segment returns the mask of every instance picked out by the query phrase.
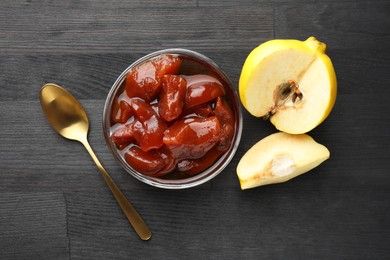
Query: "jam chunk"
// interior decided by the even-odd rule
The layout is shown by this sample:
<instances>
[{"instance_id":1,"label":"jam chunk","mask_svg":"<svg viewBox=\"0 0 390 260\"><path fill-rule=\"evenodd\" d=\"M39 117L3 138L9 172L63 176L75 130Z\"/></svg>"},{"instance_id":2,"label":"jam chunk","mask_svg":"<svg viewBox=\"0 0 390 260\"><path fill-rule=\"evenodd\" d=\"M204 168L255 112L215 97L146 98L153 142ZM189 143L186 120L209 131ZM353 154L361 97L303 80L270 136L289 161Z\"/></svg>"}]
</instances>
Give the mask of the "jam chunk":
<instances>
[{"instance_id":1,"label":"jam chunk","mask_svg":"<svg viewBox=\"0 0 390 260\"><path fill-rule=\"evenodd\" d=\"M160 148L163 144L163 140L164 132L167 127L166 122L162 119L160 117L152 107L151 105L140 99L132 99L130 104L134 113L135 118L142 124L142 129L137 129L141 134L139 140L139 144L143 151L148 151L152 149L156 149Z\"/></svg>"},{"instance_id":2,"label":"jam chunk","mask_svg":"<svg viewBox=\"0 0 390 260\"><path fill-rule=\"evenodd\" d=\"M144 128L141 122L137 120L134 120L134 121L125 125L121 125L115 130L111 136L111 139L113 142L117 147L117 148L121 150L130 144L134 142L141 143L144 132Z\"/></svg>"},{"instance_id":3,"label":"jam chunk","mask_svg":"<svg viewBox=\"0 0 390 260\"><path fill-rule=\"evenodd\" d=\"M161 117L167 121L171 121L179 117L182 112L183 104L184 106L184 101L186 94L187 87L185 79L179 76L175 75L165 75L162 79L162 88L160 93L159 102L159 113Z\"/></svg>"},{"instance_id":4,"label":"jam chunk","mask_svg":"<svg viewBox=\"0 0 390 260\"><path fill-rule=\"evenodd\" d=\"M118 149L122 150L122 149L130 144L135 141L134 134L133 125L131 124L126 124L128 125L123 125L121 126L111 135L111 139Z\"/></svg>"},{"instance_id":5,"label":"jam chunk","mask_svg":"<svg viewBox=\"0 0 390 260\"><path fill-rule=\"evenodd\" d=\"M180 67L182 62L181 59L175 56L169 55L164 55L157 59L152 62L155 67L156 67L156 72L158 77L161 78L165 75L174 75L178 74Z\"/></svg>"},{"instance_id":6,"label":"jam chunk","mask_svg":"<svg viewBox=\"0 0 390 260\"><path fill-rule=\"evenodd\" d=\"M119 101L118 98L115 98L113 105L112 117L112 121L116 123L119 123L124 124L132 117L133 113L131 107L127 102L123 100Z\"/></svg>"},{"instance_id":7,"label":"jam chunk","mask_svg":"<svg viewBox=\"0 0 390 260\"><path fill-rule=\"evenodd\" d=\"M182 117L189 117L193 116L206 117L210 117L213 112L211 105L208 103L201 105L200 106L189 109L183 112Z\"/></svg>"},{"instance_id":8,"label":"jam chunk","mask_svg":"<svg viewBox=\"0 0 390 260\"><path fill-rule=\"evenodd\" d=\"M220 135L220 141L218 145L218 149L222 151L225 151L229 149L234 133L234 117L232 112L227 102L224 98L220 97L218 97L213 111L215 115L219 120L221 128Z\"/></svg>"},{"instance_id":9,"label":"jam chunk","mask_svg":"<svg viewBox=\"0 0 390 260\"><path fill-rule=\"evenodd\" d=\"M166 131L163 138L163 142L172 153L173 156L178 159L191 158L198 158L202 156L214 146L219 141L220 129L220 125L217 117L213 116L207 118L195 117L182 119L177 121L170 127Z\"/></svg>"},{"instance_id":10,"label":"jam chunk","mask_svg":"<svg viewBox=\"0 0 390 260\"><path fill-rule=\"evenodd\" d=\"M148 102L152 101L158 94L160 87L160 79L157 75L156 68L153 63L149 62L148 63L144 63L128 72L126 76L125 87L126 94L131 98L138 97Z\"/></svg>"},{"instance_id":11,"label":"jam chunk","mask_svg":"<svg viewBox=\"0 0 390 260\"><path fill-rule=\"evenodd\" d=\"M125 154L125 159L128 164L134 169L143 173L146 175L153 177L160 177L174 170L175 166L175 160L168 149L164 148L147 152L143 151L140 147L136 146L131 146Z\"/></svg>"},{"instance_id":12,"label":"jam chunk","mask_svg":"<svg viewBox=\"0 0 390 260\"><path fill-rule=\"evenodd\" d=\"M181 64L181 60L177 57L169 55L164 55L151 62L147 62L142 64L128 72L126 76L125 85L125 90L129 98L137 97L149 102L153 101L158 95L160 91L161 85L161 78L166 74L176 74L179 69Z\"/></svg>"},{"instance_id":13,"label":"jam chunk","mask_svg":"<svg viewBox=\"0 0 390 260\"><path fill-rule=\"evenodd\" d=\"M125 154L125 158L127 163L133 168L138 171L142 172L146 175L153 176L157 174L165 165L165 163L164 159L159 156L155 153L147 152L143 151L140 147L136 146L132 146Z\"/></svg>"},{"instance_id":14,"label":"jam chunk","mask_svg":"<svg viewBox=\"0 0 390 260\"><path fill-rule=\"evenodd\" d=\"M225 91L223 87L223 86L218 83L214 82L200 82L202 83L197 83L189 86L187 90L187 93L184 106L186 110L208 102L220 96L224 96L225 95Z\"/></svg>"},{"instance_id":15,"label":"jam chunk","mask_svg":"<svg viewBox=\"0 0 390 260\"><path fill-rule=\"evenodd\" d=\"M218 149L216 148L218 147L214 147L206 153L203 157L196 159L186 159L179 162L177 166L178 170L186 173L190 175L196 175L210 167L219 157L223 152Z\"/></svg>"}]
</instances>

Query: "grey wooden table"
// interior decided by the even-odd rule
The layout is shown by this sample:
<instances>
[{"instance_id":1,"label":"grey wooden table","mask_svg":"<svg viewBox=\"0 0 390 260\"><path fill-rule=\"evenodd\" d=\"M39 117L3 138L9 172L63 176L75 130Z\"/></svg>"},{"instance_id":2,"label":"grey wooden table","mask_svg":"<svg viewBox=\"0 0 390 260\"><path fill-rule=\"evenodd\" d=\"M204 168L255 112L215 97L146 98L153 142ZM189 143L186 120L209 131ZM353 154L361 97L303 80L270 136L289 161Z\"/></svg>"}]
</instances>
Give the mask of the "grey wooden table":
<instances>
[{"instance_id":1,"label":"grey wooden table","mask_svg":"<svg viewBox=\"0 0 390 260\"><path fill-rule=\"evenodd\" d=\"M231 0L107 1L41 1L1 0L0 8L0 259L270 259L389 259L390 255L390 111L389 107L390 85L390 5L389 1L349 0L333 0L321 1L307 0L235 1ZM104 141L101 122L105 98L116 77L133 61L150 52L171 47L189 48L207 55L222 67L237 86L241 67L248 53L260 43L275 38L290 38L305 39L312 35L328 44L328 54L332 59L338 76L339 92L336 104L329 118L309 134L331 150L331 159L309 173L286 183L244 191L240 190L235 169L243 153L260 139L276 131L270 123L254 118L245 111L243 137L238 152L228 167L213 180L196 188L178 191L162 190L145 185L126 174L113 157ZM46 82L54 82L65 87L79 99L88 112L91 121L90 142L107 170L146 220L155 235L149 242L143 242L135 234L105 184L88 154L80 144L63 139L51 129L43 115L39 103L39 90Z\"/></svg>"}]
</instances>

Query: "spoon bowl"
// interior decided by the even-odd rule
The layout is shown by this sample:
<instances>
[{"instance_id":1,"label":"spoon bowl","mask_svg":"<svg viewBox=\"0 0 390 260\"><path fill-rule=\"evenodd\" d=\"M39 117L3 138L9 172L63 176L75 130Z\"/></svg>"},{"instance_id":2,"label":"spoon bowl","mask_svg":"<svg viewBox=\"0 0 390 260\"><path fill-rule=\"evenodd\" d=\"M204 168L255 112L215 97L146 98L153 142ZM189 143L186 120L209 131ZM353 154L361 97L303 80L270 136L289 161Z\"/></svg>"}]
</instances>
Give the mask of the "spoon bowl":
<instances>
[{"instance_id":1,"label":"spoon bowl","mask_svg":"<svg viewBox=\"0 0 390 260\"><path fill-rule=\"evenodd\" d=\"M79 140L83 137L87 137L89 126L89 121L86 113L80 103L64 89L54 84L46 84L41 91L40 99L42 106L42 108L47 118L51 125L59 134L68 139L75 140Z\"/></svg>"},{"instance_id":2,"label":"spoon bowl","mask_svg":"<svg viewBox=\"0 0 390 260\"><path fill-rule=\"evenodd\" d=\"M151 232L146 224L136 210L121 191L104 168L94 153L87 139L89 127L89 121L86 112L78 101L67 91L61 87L52 83L48 83L42 87L40 94L40 98L42 109L52 127L62 136L68 139L81 142L85 147L91 156L101 173L106 183L131 224L136 232L142 240L149 240L151 237Z\"/></svg>"}]
</instances>

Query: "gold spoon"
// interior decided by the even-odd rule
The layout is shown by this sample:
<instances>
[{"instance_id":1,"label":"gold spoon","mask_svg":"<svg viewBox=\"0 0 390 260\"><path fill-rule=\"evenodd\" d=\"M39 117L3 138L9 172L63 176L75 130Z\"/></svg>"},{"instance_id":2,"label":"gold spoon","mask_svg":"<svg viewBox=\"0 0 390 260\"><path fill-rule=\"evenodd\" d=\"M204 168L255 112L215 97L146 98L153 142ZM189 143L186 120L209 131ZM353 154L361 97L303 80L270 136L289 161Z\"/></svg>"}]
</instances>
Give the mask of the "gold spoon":
<instances>
[{"instance_id":1,"label":"gold spoon","mask_svg":"<svg viewBox=\"0 0 390 260\"><path fill-rule=\"evenodd\" d=\"M126 216L136 232L142 240L149 240L151 237L151 232L146 224L136 210L121 191L99 161L88 142L87 138L89 126L89 121L86 113L80 103L67 91L61 87L52 83L48 83L43 86L40 93L40 99L42 108L49 122L56 132L65 138L81 142L85 147L99 169L106 183L109 187Z\"/></svg>"}]
</instances>

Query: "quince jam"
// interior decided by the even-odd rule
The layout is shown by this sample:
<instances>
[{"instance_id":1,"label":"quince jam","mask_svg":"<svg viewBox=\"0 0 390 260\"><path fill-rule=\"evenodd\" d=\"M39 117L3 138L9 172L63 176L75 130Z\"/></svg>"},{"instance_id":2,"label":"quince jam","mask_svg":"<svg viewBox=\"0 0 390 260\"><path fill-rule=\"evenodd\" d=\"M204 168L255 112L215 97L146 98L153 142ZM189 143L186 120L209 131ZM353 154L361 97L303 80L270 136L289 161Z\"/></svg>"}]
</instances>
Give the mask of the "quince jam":
<instances>
[{"instance_id":1,"label":"quince jam","mask_svg":"<svg viewBox=\"0 0 390 260\"><path fill-rule=\"evenodd\" d=\"M126 161L132 168L147 176L171 179L178 179L196 175L208 168L224 153L229 150L234 135L235 119L226 97L227 96L223 81L214 73L212 68L193 60L172 55L163 55L137 66L128 72L113 102L111 110L111 139Z\"/></svg>"}]
</instances>

